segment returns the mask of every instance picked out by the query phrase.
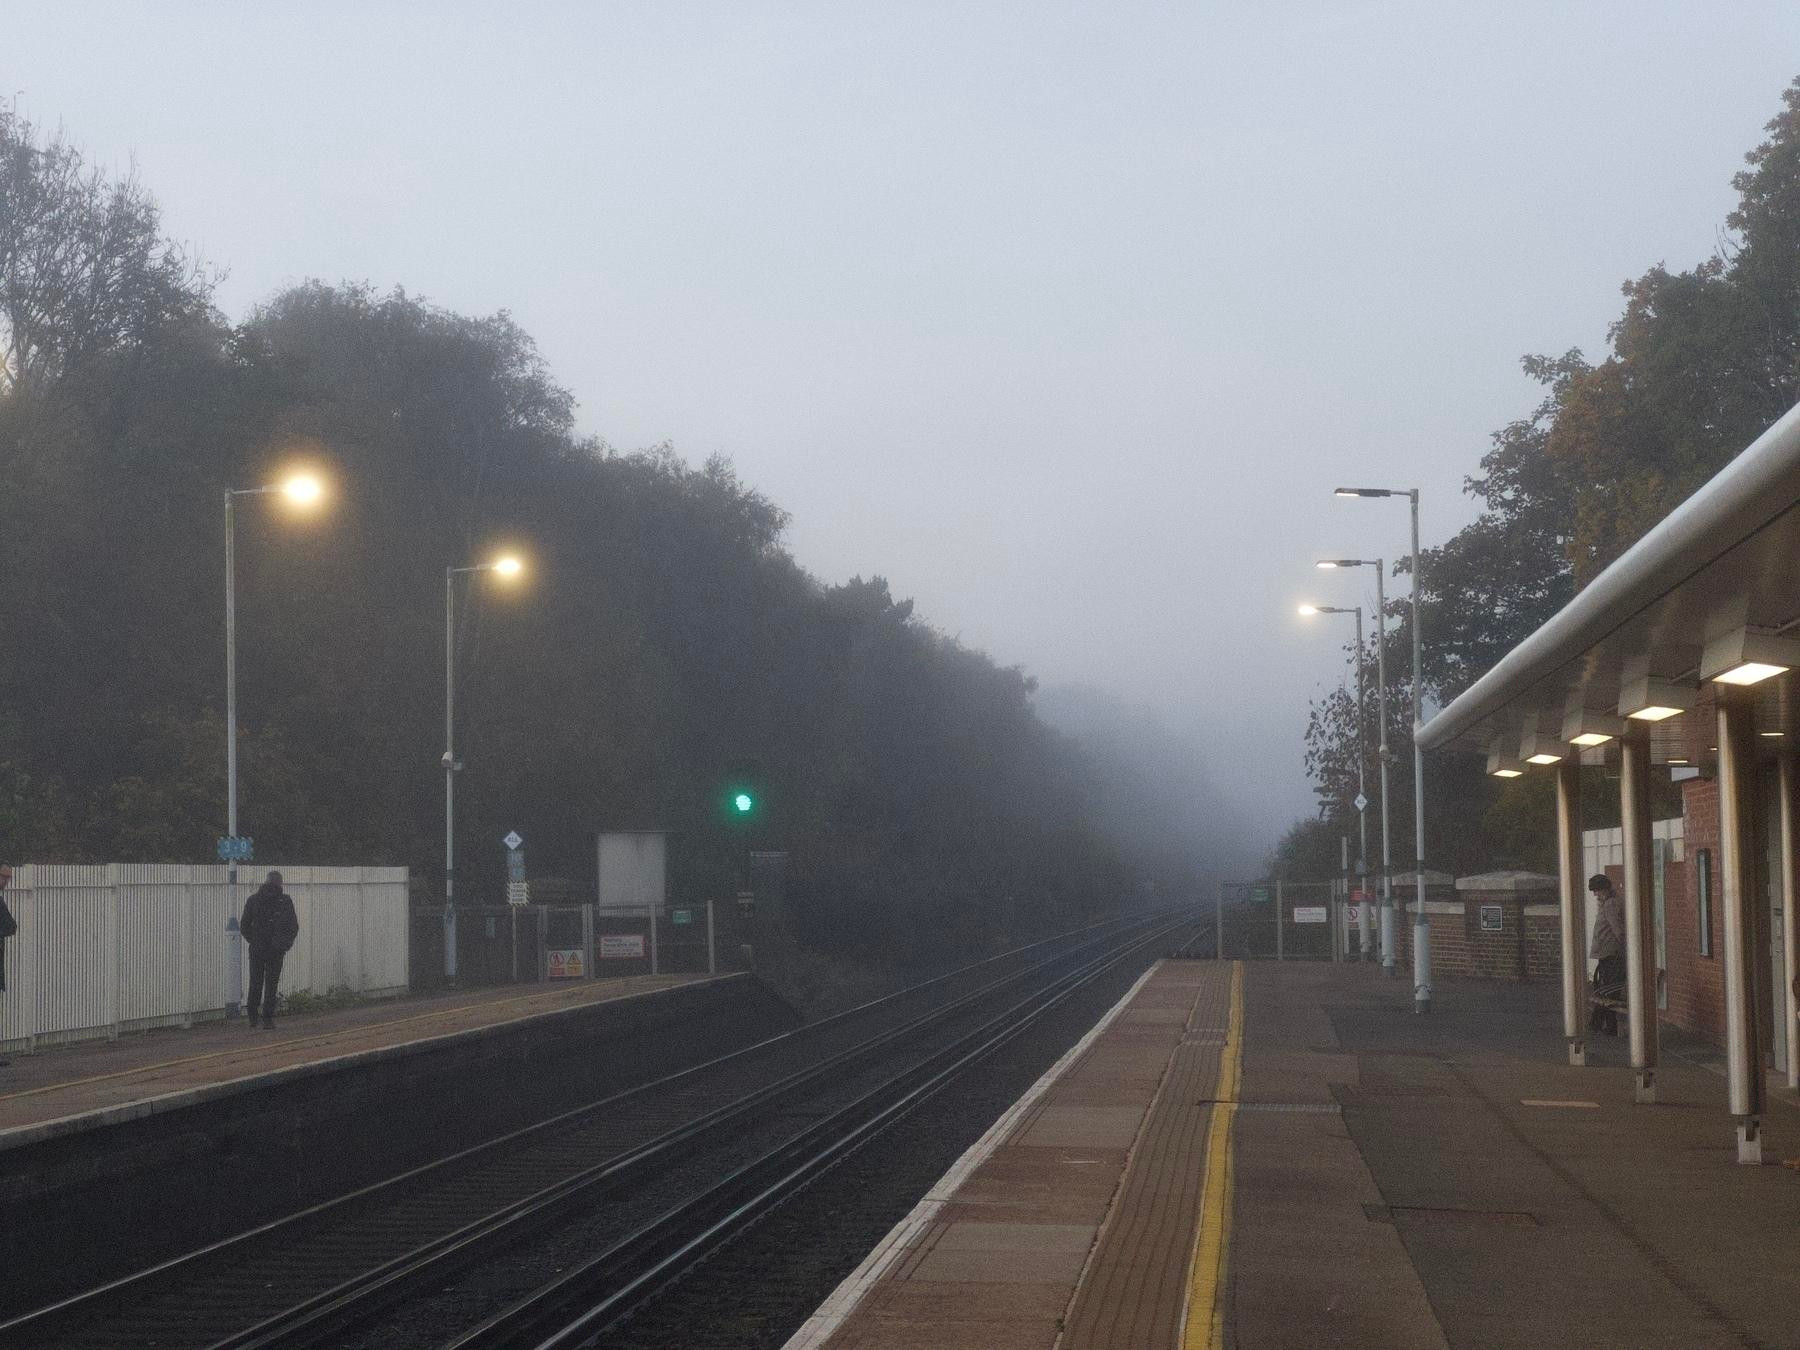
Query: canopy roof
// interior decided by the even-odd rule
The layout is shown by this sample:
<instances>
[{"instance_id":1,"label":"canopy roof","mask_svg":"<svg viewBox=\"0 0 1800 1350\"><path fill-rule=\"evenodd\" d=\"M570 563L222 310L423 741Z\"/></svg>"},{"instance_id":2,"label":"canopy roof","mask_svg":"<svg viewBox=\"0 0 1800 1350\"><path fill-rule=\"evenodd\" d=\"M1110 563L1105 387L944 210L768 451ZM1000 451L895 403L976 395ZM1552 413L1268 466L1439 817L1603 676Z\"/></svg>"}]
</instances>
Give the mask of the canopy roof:
<instances>
[{"instance_id":1,"label":"canopy roof","mask_svg":"<svg viewBox=\"0 0 1800 1350\"><path fill-rule=\"evenodd\" d=\"M1742 627L1780 633L1800 626L1800 409L1798 404L1574 597L1567 605L1414 734L1423 750L1457 747L1485 751L1497 740L1513 753L1534 717L1539 730L1559 740L1565 712L1570 705L1615 714L1627 663L1635 661L1650 674L1693 685L1707 640ZM1653 725L1652 759L1699 758L1711 744L1712 720L1697 715L1712 705L1704 693L1693 713ZM1788 680L1765 680L1759 687L1758 725L1767 730L1800 730L1784 693Z\"/></svg>"}]
</instances>

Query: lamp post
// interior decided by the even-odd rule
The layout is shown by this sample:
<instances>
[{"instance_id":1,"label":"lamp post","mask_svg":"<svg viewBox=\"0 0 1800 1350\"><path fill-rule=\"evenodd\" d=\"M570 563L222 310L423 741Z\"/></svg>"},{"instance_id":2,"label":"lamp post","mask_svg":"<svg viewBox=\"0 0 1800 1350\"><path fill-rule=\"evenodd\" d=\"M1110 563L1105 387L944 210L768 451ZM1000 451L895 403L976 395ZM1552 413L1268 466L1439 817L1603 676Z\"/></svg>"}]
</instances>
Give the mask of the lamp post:
<instances>
[{"instance_id":1,"label":"lamp post","mask_svg":"<svg viewBox=\"0 0 1800 1350\"><path fill-rule=\"evenodd\" d=\"M1356 640L1358 771L1358 790L1357 807L1359 816L1360 848L1359 870L1366 873L1367 851L1365 762L1367 750L1366 737L1366 699L1362 666L1362 654L1364 650L1363 619L1363 606L1345 607L1321 606L1308 603L1298 606L1298 614L1307 617L1323 614L1349 614L1354 616Z\"/></svg>"},{"instance_id":2,"label":"lamp post","mask_svg":"<svg viewBox=\"0 0 1800 1350\"><path fill-rule=\"evenodd\" d=\"M523 564L516 556L507 555L488 563L445 568L445 750L441 761L445 777L445 865L444 954L446 979L453 981L457 975L456 952L456 923L454 893L454 776L461 766L454 755L455 641L455 582L459 575L492 572L511 579L522 571Z\"/></svg>"},{"instance_id":3,"label":"lamp post","mask_svg":"<svg viewBox=\"0 0 1800 1350\"><path fill-rule=\"evenodd\" d=\"M1393 967L1393 895L1390 888L1390 840L1388 836L1388 667L1381 654L1381 642L1387 634L1381 620L1381 602L1378 598L1375 617L1377 676L1375 693L1381 724L1381 878L1382 908L1379 946L1388 971ZM1363 606L1355 606L1355 733L1357 737L1357 764L1355 768L1355 798L1357 802L1357 829L1361 838L1361 852L1357 858L1357 870L1365 885L1368 880L1368 788L1363 777L1364 761L1368 760L1368 701L1363 692ZM1369 921L1364 910L1359 925L1364 962L1371 959ZM1300 614L1349 614L1353 611L1324 605L1301 605ZM1381 575L1377 571L1377 597L1381 591Z\"/></svg>"},{"instance_id":4,"label":"lamp post","mask_svg":"<svg viewBox=\"0 0 1800 1350\"><path fill-rule=\"evenodd\" d=\"M1381 907L1379 945L1383 969L1389 977L1397 977L1392 874L1388 763L1390 756L1388 740L1387 685L1385 666L1385 559L1323 559L1315 564L1321 570L1368 566L1374 568L1376 583L1378 710L1378 751L1382 841Z\"/></svg>"},{"instance_id":5,"label":"lamp post","mask_svg":"<svg viewBox=\"0 0 1800 1350\"><path fill-rule=\"evenodd\" d=\"M1412 617L1412 710L1415 805L1415 868L1416 900L1414 920L1414 1011L1420 1014L1429 1013L1431 1000L1429 927L1426 912L1423 757L1416 737L1421 721L1422 696L1421 611L1422 564L1419 541L1419 493L1418 489L1338 488L1334 494L1341 497L1406 497L1410 503L1412 583L1411 601Z\"/></svg>"},{"instance_id":6,"label":"lamp post","mask_svg":"<svg viewBox=\"0 0 1800 1350\"><path fill-rule=\"evenodd\" d=\"M323 483L311 473L295 473L282 482L249 489L227 489L223 490L225 558L226 700L227 736L227 837L235 841L238 835L237 715L235 568L235 498L280 494L298 506L312 506L323 497ZM238 860L234 853L228 864L227 890L228 938L236 929L235 889L238 879ZM227 1004L236 1008L240 986L237 962L242 958L235 941L230 941L228 961L231 973Z\"/></svg>"}]
</instances>

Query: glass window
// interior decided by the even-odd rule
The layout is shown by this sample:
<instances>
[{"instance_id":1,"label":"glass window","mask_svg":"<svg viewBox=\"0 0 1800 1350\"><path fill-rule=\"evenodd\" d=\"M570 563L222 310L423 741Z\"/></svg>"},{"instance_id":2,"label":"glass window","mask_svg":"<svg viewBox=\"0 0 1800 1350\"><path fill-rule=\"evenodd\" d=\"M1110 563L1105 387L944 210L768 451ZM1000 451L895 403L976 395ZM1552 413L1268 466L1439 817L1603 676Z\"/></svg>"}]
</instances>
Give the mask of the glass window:
<instances>
[{"instance_id":1,"label":"glass window","mask_svg":"<svg viewBox=\"0 0 1800 1350\"><path fill-rule=\"evenodd\" d=\"M1709 957L1713 955L1712 917L1711 912L1713 884L1712 853L1711 849L1698 849L1695 856L1696 896L1700 955Z\"/></svg>"}]
</instances>

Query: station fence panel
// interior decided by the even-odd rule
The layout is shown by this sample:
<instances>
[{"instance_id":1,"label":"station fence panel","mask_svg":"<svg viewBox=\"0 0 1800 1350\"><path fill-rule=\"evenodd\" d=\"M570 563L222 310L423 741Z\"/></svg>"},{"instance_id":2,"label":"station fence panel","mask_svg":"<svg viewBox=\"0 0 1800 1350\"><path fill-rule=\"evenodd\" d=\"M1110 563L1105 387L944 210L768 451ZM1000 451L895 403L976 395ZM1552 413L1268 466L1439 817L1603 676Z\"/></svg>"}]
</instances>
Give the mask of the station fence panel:
<instances>
[{"instance_id":1,"label":"station fence panel","mask_svg":"<svg viewBox=\"0 0 1800 1350\"><path fill-rule=\"evenodd\" d=\"M5 990L0 995L0 1048L14 1050L224 1016L234 947L241 976L247 979L247 952L229 923L255 889L262 871L244 872L233 889L225 867L177 864L25 865L3 894L20 930L4 947ZM294 898L301 934L283 965L281 992L324 995L343 990L370 995L396 994L408 988L407 869L399 867L297 867L283 867L284 889Z\"/></svg>"}]
</instances>

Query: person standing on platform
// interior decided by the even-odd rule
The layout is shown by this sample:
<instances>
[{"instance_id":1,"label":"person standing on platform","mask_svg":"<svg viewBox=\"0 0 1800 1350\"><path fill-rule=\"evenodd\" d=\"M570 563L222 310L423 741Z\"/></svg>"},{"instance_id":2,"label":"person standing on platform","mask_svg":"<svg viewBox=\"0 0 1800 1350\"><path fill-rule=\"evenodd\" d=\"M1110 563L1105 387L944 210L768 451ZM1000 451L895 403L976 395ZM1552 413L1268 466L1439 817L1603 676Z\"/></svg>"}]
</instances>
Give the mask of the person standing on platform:
<instances>
[{"instance_id":1,"label":"person standing on platform","mask_svg":"<svg viewBox=\"0 0 1800 1350\"><path fill-rule=\"evenodd\" d=\"M1616 1001L1621 995L1624 983L1625 919L1622 900L1605 874L1596 874L1589 880L1588 889L1595 895L1598 907L1589 953L1596 961L1592 990L1593 1004L1589 1022L1590 1028L1614 1036L1618 1035L1618 1013L1601 1000Z\"/></svg>"},{"instance_id":2,"label":"person standing on platform","mask_svg":"<svg viewBox=\"0 0 1800 1350\"><path fill-rule=\"evenodd\" d=\"M299 928L293 900L283 891L283 881L279 871L270 871L262 887L246 901L240 923L241 934L249 945L249 988L246 1004L252 1028L258 1026L258 1010L260 1005L262 1028L272 1029L279 981L284 957L295 941Z\"/></svg>"},{"instance_id":3,"label":"person standing on platform","mask_svg":"<svg viewBox=\"0 0 1800 1350\"><path fill-rule=\"evenodd\" d=\"M5 948L7 940L17 934L17 924L4 898L4 893L13 876L13 868L8 864L0 863L0 993L5 992ZM0 1067L10 1067L10 1061L0 1058Z\"/></svg>"}]
</instances>

